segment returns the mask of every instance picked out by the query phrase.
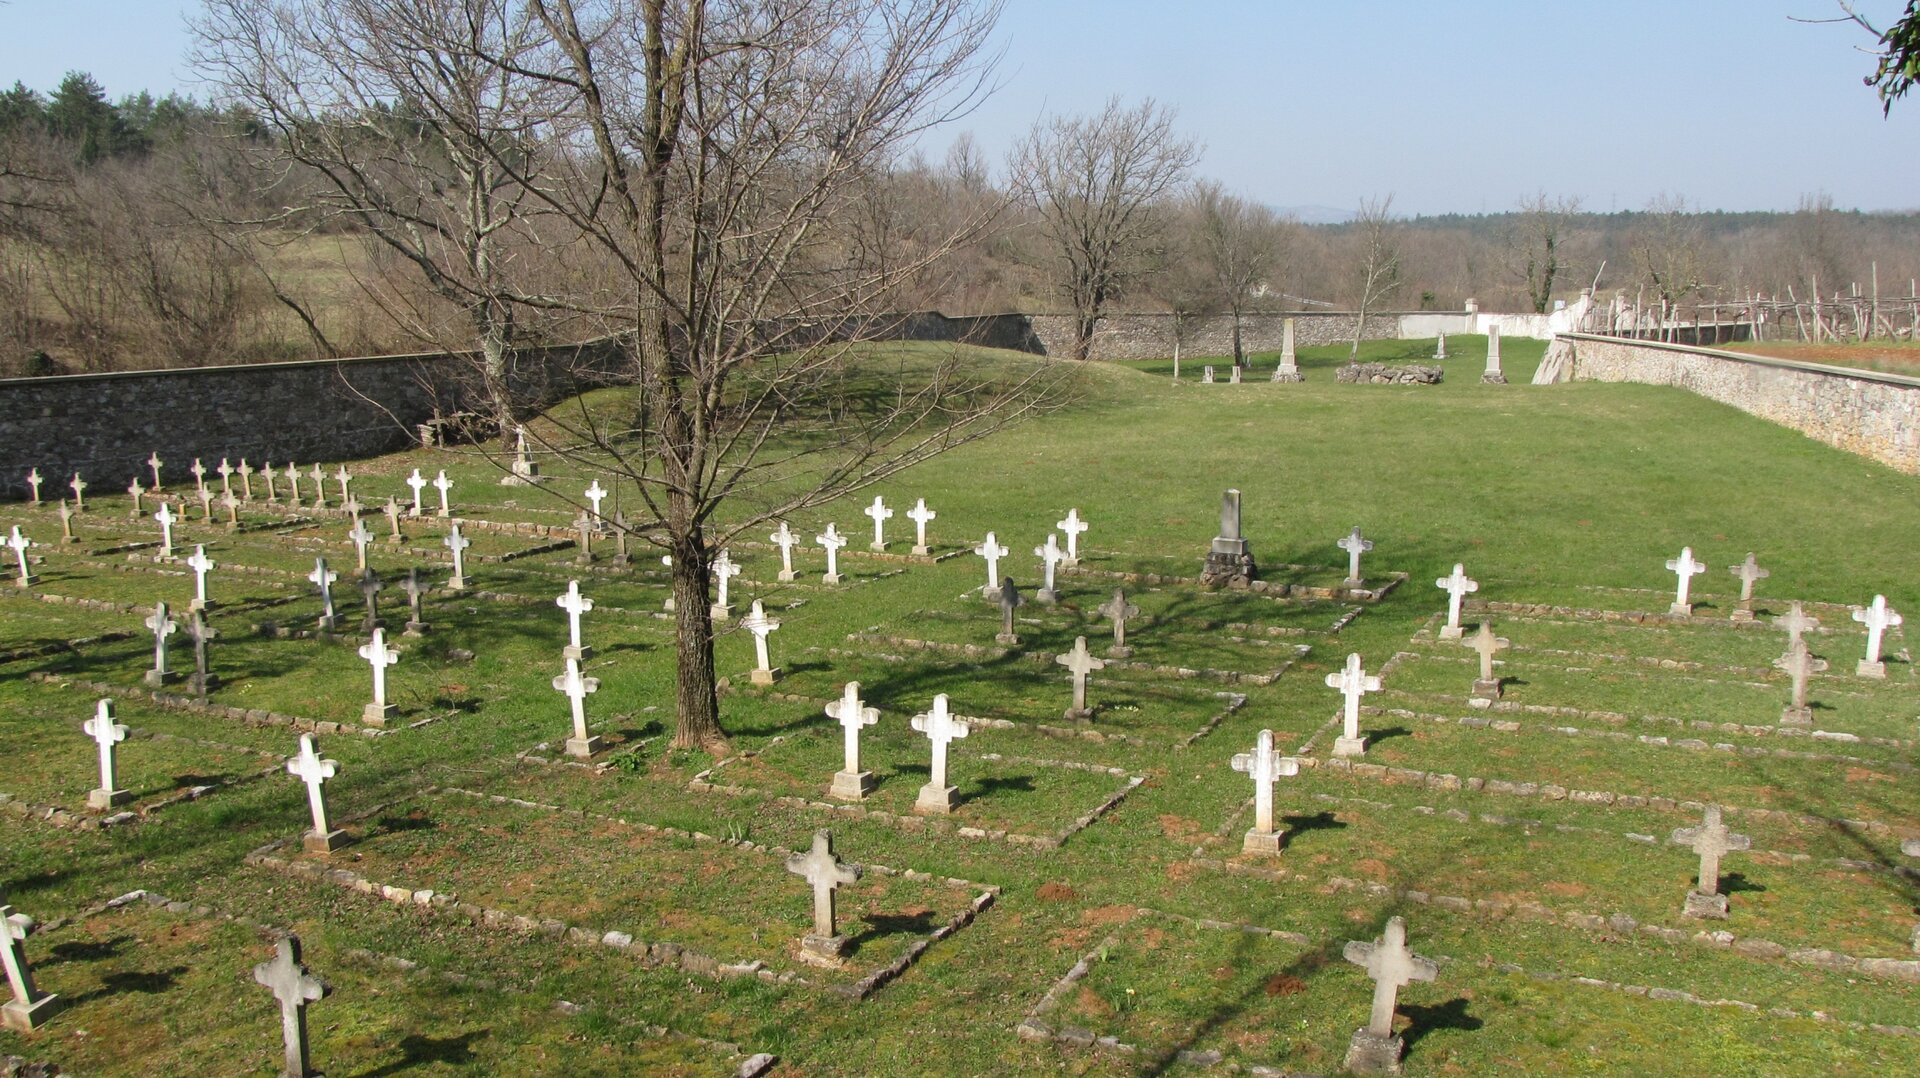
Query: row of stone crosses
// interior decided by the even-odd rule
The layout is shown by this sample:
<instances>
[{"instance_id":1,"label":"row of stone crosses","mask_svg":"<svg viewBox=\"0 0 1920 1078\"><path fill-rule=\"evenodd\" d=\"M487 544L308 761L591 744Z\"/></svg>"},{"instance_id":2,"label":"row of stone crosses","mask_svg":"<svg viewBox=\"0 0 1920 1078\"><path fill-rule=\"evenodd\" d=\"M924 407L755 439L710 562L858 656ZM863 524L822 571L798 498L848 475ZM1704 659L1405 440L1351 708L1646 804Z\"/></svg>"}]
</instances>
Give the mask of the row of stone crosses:
<instances>
[{"instance_id":1,"label":"row of stone crosses","mask_svg":"<svg viewBox=\"0 0 1920 1078\"><path fill-rule=\"evenodd\" d=\"M1298 383L1306 381L1298 366L1295 345L1294 320L1290 318L1283 320L1283 335L1281 355L1270 381L1277 383ZM1481 381L1487 384L1508 384L1502 368L1500 328L1497 323L1488 326L1486 364ZM1441 361L1448 359L1445 333L1437 335L1434 360ZM1216 384L1215 366L1205 365L1201 380L1202 384ZM1237 363L1230 367L1230 384L1242 384L1242 369Z\"/></svg>"}]
</instances>

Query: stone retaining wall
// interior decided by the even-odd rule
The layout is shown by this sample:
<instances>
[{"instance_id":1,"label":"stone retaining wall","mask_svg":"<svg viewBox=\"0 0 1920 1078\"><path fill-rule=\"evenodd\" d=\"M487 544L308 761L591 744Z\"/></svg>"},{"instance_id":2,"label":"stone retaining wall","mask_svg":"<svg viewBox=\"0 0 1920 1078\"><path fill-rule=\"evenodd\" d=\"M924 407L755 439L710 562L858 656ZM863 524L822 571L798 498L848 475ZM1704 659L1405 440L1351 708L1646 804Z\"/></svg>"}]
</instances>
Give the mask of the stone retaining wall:
<instances>
[{"instance_id":1,"label":"stone retaining wall","mask_svg":"<svg viewBox=\"0 0 1920 1078\"><path fill-rule=\"evenodd\" d=\"M1880 461L1902 472L1920 475L1920 379L1889 374L1678 345L1580 334L1564 334L1559 338L1571 352L1571 379L1676 386L1791 428L1827 444Z\"/></svg>"}]
</instances>

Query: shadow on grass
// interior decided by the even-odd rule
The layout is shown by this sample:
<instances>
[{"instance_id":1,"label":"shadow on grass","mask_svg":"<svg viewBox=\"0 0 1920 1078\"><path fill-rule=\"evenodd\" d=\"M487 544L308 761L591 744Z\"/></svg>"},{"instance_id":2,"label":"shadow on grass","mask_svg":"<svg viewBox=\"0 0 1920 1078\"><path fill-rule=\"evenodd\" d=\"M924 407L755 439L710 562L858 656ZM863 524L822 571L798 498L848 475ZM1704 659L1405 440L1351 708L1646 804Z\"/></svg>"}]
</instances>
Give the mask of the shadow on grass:
<instances>
[{"instance_id":1,"label":"shadow on grass","mask_svg":"<svg viewBox=\"0 0 1920 1078\"><path fill-rule=\"evenodd\" d=\"M119 935L103 940L61 942L48 950L52 962L41 963L48 965L60 962L91 962L117 956L134 937L130 935Z\"/></svg>"},{"instance_id":2,"label":"shadow on grass","mask_svg":"<svg viewBox=\"0 0 1920 1078\"><path fill-rule=\"evenodd\" d=\"M1409 1052L1416 1043L1430 1034L1443 1030L1477 1031L1484 1027L1485 1022L1467 1012L1470 1001L1464 997L1458 997L1439 1004L1424 1006L1400 1003L1395 1010L1410 1020L1410 1025L1402 1036Z\"/></svg>"},{"instance_id":3,"label":"shadow on grass","mask_svg":"<svg viewBox=\"0 0 1920 1078\"><path fill-rule=\"evenodd\" d=\"M1281 817L1280 824L1290 843L1296 836L1315 831L1333 831L1346 829L1349 825L1341 821L1329 810L1310 815L1288 815Z\"/></svg>"},{"instance_id":4,"label":"shadow on grass","mask_svg":"<svg viewBox=\"0 0 1920 1078\"><path fill-rule=\"evenodd\" d=\"M471 1064L476 1061L472 1042L492 1035L490 1029L479 1029L447 1037L431 1037L414 1034L403 1036L398 1045L402 1058L360 1074L359 1078L378 1078L407 1072L433 1064L460 1065Z\"/></svg>"},{"instance_id":5,"label":"shadow on grass","mask_svg":"<svg viewBox=\"0 0 1920 1078\"><path fill-rule=\"evenodd\" d=\"M924 910L906 914L867 914L862 919L866 927L850 939L847 952L849 956L857 954L864 944L893 935L924 936L932 932L935 927L933 910Z\"/></svg>"}]
</instances>

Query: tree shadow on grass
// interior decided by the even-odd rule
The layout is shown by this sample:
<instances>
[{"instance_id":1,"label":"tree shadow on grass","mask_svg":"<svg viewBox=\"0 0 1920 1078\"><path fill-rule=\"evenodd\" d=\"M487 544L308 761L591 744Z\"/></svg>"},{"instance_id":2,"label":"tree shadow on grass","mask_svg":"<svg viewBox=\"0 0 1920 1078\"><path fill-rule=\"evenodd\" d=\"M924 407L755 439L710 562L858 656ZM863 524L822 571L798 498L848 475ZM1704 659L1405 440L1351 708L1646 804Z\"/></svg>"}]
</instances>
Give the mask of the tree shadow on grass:
<instances>
[{"instance_id":1,"label":"tree shadow on grass","mask_svg":"<svg viewBox=\"0 0 1920 1078\"><path fill-rule=\"evenodd\" d=\"M398 1044L401 1058L369 1071L362 1072L359 1078L376 1078L403 1073L432 1064L462 1065L476 1062L472 1043L491 1034L491 1029L479 1029L447 1037L431 1037L408 1033Z\"/></svg>"},{"instance_id":2,"label":"tree shadow on grass","mask_svg":"<svg viewBox=\"0 0 1920 1078\"><path fill-rule=\"evenodd\" d=\"M140 971L118 971L102 976L100 987L74 996L69 1001L70 1007L95 999L130 993L154 995L174 989L181 975L189 971L188 966L178 965L167 969Z\"/></svg>"},{"instance_id":3,"label":"tree shadow on grass","mask_svg":"<svg viewBox=\"0 0 1920 1078\"><path fill-rule=\"evenodd\" d=\"M1016 776L992 776L972 780L971 788L960 796L960 805L970 804L978 800L983 800L1003 791L1031 792L1035 790L1033 775L1018 775Z\"/></svg>"},{"instance_id":4,"label":"tree shadow on grass","mask_svg":"<svg viewBox=\"0 0 1920 1078\"><path fill-rule=\"evenodd\" d=\"M1719 892L1724 895L1729 895L1737 893L1764 893L1768 890L1767 886L1750 881L1744 873L1723 873L1718 880Z\"/></svg>"},{"instance_id":5,"label":"tree shadow on grass","mask_svg":"<svg viewBox=\"0 0 1920 1078\"><path fill-rule=\"evenodd\" d=\"M895 935L925 936L934 930L934 913L930 909L907 914L869 914L861 918L866 927L850 939L847 951L848 957L857 954L863 945L869 942Z\"/></svg>"},{"instance_id":6,"label":"tree shadow on grass","mask_svg":"<svg viewBox=\"0 0 1920 1078\"><path fill-rule=\"evenodd\" d=\"M1412 1023L1402 1036L1409 1052L1419 1040L1436 1031L1452 1029L1470 1032L1480 1030L1485 1024L1482 1020L1466 1012L1470 1002L1466 997L1458 997L1439 1004L1424 1006L1401 1003L1396 1007L1396 1012L1407 1017Z\"/></svg>"},{"instance_id":7,"label":"tree shadow on grass","mask_svg":"<svg viewBox=\"0 0 1920 1078\"><path fill-rule=\"evenodd\" d=\"M84 962L97 961L116 956L135 938L130 934L122 934L104 940L70 941L59 943L48 950L49 957L55 962Z\"/></svg>"},{"instance_id":8,"label":"tree shadow on grass","mask_svg":"<svg viewBox=\"0 0 1920 1078\"><path fill-rule=\"evenodd\" d=\"M1337 819L1334 813L1329 810L1310 815L1288 815L1281 817L1280 824L1290 843L1297 836L1313 831L1346 829L1349 825Z\"/></svg>"},{"instance_id":9,"label":"tree shadow on grass","mask_svg":"<svg viewBox=\"0 0 1920 1078\"><path fill-rule=\"evenodd\" d=\"M1403 726L1393 726L1364 732L1369 746L1375 746L1390 739L1411 736L1412 730Z\"/></svg>"}]
</instances>

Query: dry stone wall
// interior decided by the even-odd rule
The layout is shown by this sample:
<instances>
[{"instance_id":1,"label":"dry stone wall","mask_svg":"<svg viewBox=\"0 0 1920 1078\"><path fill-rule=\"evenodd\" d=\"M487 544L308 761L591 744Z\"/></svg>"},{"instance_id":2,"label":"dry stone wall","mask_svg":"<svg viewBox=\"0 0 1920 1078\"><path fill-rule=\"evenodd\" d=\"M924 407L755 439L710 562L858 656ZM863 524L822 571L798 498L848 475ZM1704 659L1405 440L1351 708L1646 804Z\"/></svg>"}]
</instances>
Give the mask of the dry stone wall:
<instances>
[{"instance_id":1,"label":"dry stone wall","mask_svg":"<svg viewBox=\"0 0 1920 1078\"><path fill-rule=\"evenodd\" d=\"M1909 474L1920 474L1920 379L1677 345L1580 334L1562 334L1559 339L1570 351L1572 379L1608 382L1632 382L1680 387L1796 430L1832 446L1875 459Z\"/></svg>"},{"instance_id":2,"label":"dry stone wall","mask_svg":"<svg viewBox=\"0 0 1920 1078\"><path fill-rule=\"evenodd\" d=\"M1121 314L1103 318L1096 327L1090 357L1097 360L1152 359L1173 356L1175 340L1175 320L1170 314ZM1350 342L1359 316L1353 312L1248 313L1241 318L1242 347L1245 351L1280 351L1285 318L1296 320L1296 347ZM1232 317L1222 315L1187 319L1181 329L1182 353L1189 356L1231 355L1232 346ZM1072 355L1074 319L1068 315L1040 314L1028 316L1032 334L1046 355L1061 357ZM1366 339L1397 339L1400 335L1400 315L1395 313L1368 314Z\"/></svg>"}]
</instances>

